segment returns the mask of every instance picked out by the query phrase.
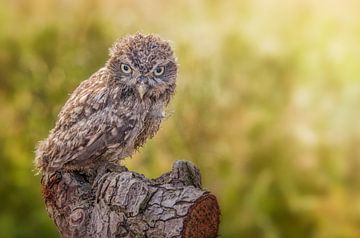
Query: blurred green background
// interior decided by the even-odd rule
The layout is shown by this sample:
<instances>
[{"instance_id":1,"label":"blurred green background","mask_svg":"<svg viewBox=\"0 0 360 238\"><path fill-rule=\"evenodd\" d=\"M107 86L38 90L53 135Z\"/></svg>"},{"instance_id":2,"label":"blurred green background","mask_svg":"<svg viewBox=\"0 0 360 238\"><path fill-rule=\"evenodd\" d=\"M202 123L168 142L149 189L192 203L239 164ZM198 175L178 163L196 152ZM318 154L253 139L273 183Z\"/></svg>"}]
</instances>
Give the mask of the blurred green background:
<instances>
[{"instance_id":1,"label":"blurred green background","mask_svg":"<svg viewBox=\"0 0 360 238\"><path fill-rule=\"evenodd\" d=\"M173 161L180 159L191 160L200 167L205 187L217 195L222 211L220 237L283 238L313 237L320 238L350 238L360 237L360 92L360 1L267 1L263 0L229 1L159 1L127 1L105 0L91 1L1 0L0 5L0 237L58 237L56 228L48 217L41 199L39 179L32 170L35 144L44 137L53 126L58 112L74 88L104 64L110 45L119 37L133 32L156 33L172 41L180 66L177 93L168 110L171 115L163 124L162 129L136 156L124 163L132 169L154 178L169 169Z\"/></svg>"}]
</instances>

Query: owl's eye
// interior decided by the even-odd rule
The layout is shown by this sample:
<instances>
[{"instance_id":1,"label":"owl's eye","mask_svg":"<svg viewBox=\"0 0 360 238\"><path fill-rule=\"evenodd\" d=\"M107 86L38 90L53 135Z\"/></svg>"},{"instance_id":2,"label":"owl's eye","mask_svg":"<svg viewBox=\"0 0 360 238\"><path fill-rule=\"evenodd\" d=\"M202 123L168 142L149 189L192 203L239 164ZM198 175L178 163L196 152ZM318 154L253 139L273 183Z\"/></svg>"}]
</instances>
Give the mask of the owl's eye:
<instances>
[{"instance_id":1,"label":"owl's eye","mask_svg":"<svg viewBox=\"0 0 360 238\"><path fill-rule=\"evenodd\" d=\"M132 71L131 67L129 65L125 64L121 64L121 68L122 72L126 74L130 74Z\"/></svg>"},{"instance_id":2,"label":"owl's eye","mask_svg":"<svg viewBox=\"0 0 360 238\"><path fill-rule=\"evenodd\" d=\"M163 66L159 66L155 68L154 72L155 76L161 76L164 72L164 67Z\"/></svg>"}]
</instances>

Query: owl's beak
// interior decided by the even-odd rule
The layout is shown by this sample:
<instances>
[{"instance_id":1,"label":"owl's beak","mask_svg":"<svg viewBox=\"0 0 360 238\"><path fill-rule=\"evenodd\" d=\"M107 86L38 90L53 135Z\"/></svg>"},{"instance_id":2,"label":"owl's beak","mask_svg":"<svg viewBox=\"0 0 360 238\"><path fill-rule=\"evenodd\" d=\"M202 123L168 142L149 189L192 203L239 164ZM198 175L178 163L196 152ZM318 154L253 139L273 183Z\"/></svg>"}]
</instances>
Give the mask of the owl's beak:
<instances>
[{"instance_id":1,"label":"owl's beak","mask_svg":"<svg viewBox=\"0 0 360 238\"><path fill-rule=\"evenodd\" d=\"M141 99L143 99L143 97L147 90L147 86L143 83L141 83L137 86L137 90Z\"/></svg>"}]
</instances>

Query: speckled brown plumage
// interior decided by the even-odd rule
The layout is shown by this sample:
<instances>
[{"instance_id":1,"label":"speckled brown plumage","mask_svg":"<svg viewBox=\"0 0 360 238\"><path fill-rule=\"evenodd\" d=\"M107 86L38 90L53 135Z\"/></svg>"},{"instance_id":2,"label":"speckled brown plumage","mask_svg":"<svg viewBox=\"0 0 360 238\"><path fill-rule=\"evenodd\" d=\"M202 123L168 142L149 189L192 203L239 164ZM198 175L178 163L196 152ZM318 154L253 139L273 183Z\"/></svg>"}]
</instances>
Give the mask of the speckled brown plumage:
<instances>
[{"instance_id":1,"label":"speckled brown plumage","mask_svg":"<svg viewBox=\"0 0 360 238\"><path fill-rule=\"evenodd\" d=\"M94 168L102 161L116 162L130 155L149 138L153 136L158 130L161 122L164 117L164 110L175 90L177 70L177 64L172 50L169 44L157 36L137 33L133 36L124 37L115 43L110 50L110 57L104 66L77 87L63 107L59 115L55 126L50 132L48 138L40 142L37 148L35 161L37 168L41 171L52 171L60 169L73 170L82 170Z\"/></svg>"}]
</instances>

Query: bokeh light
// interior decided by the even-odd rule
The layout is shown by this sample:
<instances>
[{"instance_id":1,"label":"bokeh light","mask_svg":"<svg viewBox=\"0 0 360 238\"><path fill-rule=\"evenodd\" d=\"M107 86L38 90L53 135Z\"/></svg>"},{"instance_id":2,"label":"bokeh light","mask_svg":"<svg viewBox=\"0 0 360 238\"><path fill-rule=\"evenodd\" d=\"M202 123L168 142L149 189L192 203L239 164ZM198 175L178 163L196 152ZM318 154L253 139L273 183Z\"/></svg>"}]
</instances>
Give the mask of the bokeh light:
<instances>
[{"instance_id":1,"label":"bokeh light","mask_svg":"<svg viewBox=\"0 0 360 238\"><path fill-rule=\"evenodd\" d=\"M200 167L203 177L203 186L217 196L222 210L220 237L300 238L305 237L327 238L332 237L353 238L360 237L360 158L360 10L360 1L263 0L227 1L157 0L153 1L127 0L46 1L4 0L0 2L0 237L58 237L55 226L48 217L41 198L39 176L35 176L33 169L34 147L39 140L45 137L54 124L58 112L73 89L105 63L110 45L119 37L139 31L145 33L156 33L172 41L180 67L177 92L167 112L169 116L156 136L150 141L132 158L123 162L131 169L153 178L169 170L173 161L180 159L190 160Z\"/></svg>"}]
</instances>

